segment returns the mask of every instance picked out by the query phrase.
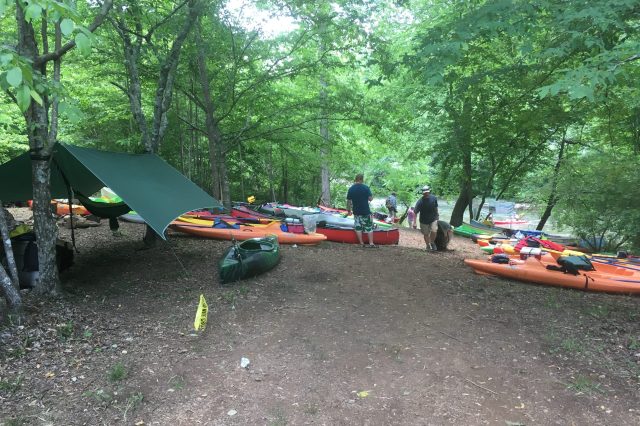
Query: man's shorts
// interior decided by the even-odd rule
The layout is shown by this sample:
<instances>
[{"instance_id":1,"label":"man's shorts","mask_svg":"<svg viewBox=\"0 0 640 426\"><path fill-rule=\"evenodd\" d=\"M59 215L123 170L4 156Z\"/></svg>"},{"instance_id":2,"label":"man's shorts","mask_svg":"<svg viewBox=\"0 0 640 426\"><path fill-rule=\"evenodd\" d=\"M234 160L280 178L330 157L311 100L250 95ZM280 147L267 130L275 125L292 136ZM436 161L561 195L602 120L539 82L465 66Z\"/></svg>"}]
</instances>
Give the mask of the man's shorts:
<instances>
[{"instance_id":1,"label":"man's shorts","mask_svg":"<svg viewBox=\"0 0 640 426\"><path fill-rule=\"evenodd\" d=\"M428 224L422 223L420 223L420 229L424 236L425 235L432 233L436 233L438 229L438 225L437 220L434 220L434 221Z\"/></svg>"},{"instance_id":2,"label":"man's shorts","mask_svg":"<svg viewBox=\"0 0 640 426\"><path fill-rule=\"evenodd\" d=\"M371 215L354 215L355 229L356 231L369 232L373 231L373 221Z\"/></svg>"}]
</instances>

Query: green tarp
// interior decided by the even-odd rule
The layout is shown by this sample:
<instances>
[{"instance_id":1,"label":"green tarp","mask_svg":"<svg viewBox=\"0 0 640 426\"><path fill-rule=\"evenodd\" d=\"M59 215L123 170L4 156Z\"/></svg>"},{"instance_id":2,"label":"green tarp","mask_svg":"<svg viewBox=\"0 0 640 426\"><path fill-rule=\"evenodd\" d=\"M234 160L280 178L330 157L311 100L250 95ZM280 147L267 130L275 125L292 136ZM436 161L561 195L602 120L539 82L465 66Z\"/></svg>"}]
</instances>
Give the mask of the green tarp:
<instances>
[{"instance_id":1,"label":"green tarp","mask_svg":"<svg viewBox=\"0 0 640 426\"><path fill-rule=\"evenodd\" d=\"M114 191L123 201L140 215L158 234L164 238L164 231L173 220L186 212L200 208L224 208L221 204L163 160L159 156L151 154L130 154L109 152L57 143L53 150L51 169L51 194L53 198L68 198L67 180L74 191L86 196L92 195L105 186ZM31 161L28 152L0 166L0 201L25 201L33 198L32 183Z\"/></svg>"}]
</instances>

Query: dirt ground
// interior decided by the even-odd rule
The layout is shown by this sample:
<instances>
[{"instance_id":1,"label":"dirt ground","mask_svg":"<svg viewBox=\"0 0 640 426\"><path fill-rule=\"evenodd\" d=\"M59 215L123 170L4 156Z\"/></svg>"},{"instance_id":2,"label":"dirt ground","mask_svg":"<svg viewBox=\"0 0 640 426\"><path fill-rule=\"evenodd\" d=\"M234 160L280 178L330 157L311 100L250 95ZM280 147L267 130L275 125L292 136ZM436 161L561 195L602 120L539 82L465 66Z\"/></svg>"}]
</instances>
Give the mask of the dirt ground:
<instances>
[{"instance_id":1,"label":"dirt ground","mask_svg":"<svg viewBox=\"0 0 640 426\"><path fill-rule=\"evenodd\" d=\"M422 250L421 236L414 230L402 229L400 245L371 249L326 242L314 247L282 246L282 262L271 272L231 286L219 286L216 262L230 243L172 234L169 242L142 251L143 226L123 222L121 237L112 237L106 222L99 227L76 230L78 253L73 267L62 274L64 294L58 299L38 299L23 291L29 323L0 329L0 424L102 425L123 424L195 425L306 425L543 425L640 424L640 326L640 298L600 294L533 285L475 274L463 264L464 257L483 257L480 251L468 240L455 236L449 252L431 253ZM209 302L208 326L204 332L194 332L193 323L200 294ZM246 369L239 366L244 356L250 363Z\"/></svg>"}]
</instances>

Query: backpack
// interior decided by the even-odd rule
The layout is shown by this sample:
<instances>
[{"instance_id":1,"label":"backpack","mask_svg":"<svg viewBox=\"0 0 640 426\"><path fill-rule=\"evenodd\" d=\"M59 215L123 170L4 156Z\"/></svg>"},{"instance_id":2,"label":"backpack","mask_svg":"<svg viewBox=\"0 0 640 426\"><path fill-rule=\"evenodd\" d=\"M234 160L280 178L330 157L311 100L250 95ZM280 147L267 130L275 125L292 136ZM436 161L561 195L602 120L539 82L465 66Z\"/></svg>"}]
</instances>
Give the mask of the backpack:
<instances>
[{"instance_id":1,"label":"backpack","mask_svg":"<svg viewBox=\"0 0 640 426\"><path fill-rule=\"evenodd\" d=\"M547 269L560 271L574 275L578 275L580 270L585 271L594 271L595 269L593 265L590 261L586 256L575 256L571 255L569 256L562 256L558 258L557 263L561 266L549 265L548 264Z\"/></svg>"},{"instance_id":2,"label":"backpack","mask_svg":"<svg viewBox=\"0 0 640 426\"><path fill-rule=\"evenodd\" d=\"M393 207L392 203L391 202L390 198L387 198L385 204L386 208L389 209Z\"/></svg>"}]
</instances>

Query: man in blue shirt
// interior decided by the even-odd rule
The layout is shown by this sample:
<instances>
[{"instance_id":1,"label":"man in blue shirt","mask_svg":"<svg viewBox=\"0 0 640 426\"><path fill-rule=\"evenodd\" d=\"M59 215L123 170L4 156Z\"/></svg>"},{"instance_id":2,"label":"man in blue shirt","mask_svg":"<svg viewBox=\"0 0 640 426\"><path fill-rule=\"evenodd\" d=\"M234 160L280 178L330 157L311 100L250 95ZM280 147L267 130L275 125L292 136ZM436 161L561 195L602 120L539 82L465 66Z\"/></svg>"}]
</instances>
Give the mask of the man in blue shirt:
<instances>
[{"instance_id":1,"label":"man in blue shirt","mask_svg":"<svg viewBox=\"0 0 640 426\"><path fill-rule=\"evenodd\" d=\"M355 231L359 242L362 247L376 247L373 241L373 222L369 202L373 199L371 191L369 187L363 183L363 174L358 174L355 178L355 183L349 189L347 195L347 204L348 216L353 212L355 225ZM362 234L363 231L367 233L369 245L364 245Z\"/></svg>"},{"instance_id":2,"label":"man in blue shirt","mask_svg":"<svg viewBox=\"0 0 640 426\"><path fill-rule=\"evenodd\" d=\"M436 251L437 249L435 241L437 235L439 214L437 198L431 194L431 188L427 185L422 188L423 196L417 202L414 209L417 215L419 214L420 229L423 235L427 251Z\"/></svg>"}]
</instances>

